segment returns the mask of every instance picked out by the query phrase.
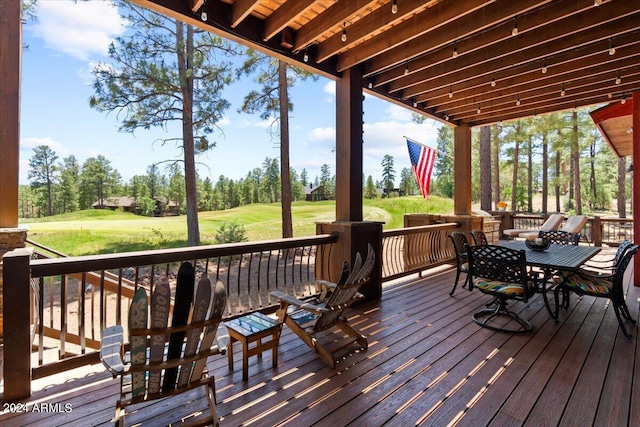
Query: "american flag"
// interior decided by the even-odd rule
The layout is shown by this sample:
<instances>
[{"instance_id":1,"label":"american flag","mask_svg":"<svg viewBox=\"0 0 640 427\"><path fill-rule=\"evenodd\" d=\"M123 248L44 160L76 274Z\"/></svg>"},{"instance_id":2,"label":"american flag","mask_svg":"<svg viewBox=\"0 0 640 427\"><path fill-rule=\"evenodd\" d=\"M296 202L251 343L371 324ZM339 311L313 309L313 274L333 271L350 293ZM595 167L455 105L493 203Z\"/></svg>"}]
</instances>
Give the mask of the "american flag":
<instances>
[{"instance_id":1,"label":"american flag","mask_svg":"<svg viewBox=\"0 0 640 427\"><path fill-rule=\"evenodd\" d=\"M407 138L407 142L410 159L415 176L423 197L427 198L429 193L430 182L436 157L436 150L413 141Z\"/></svg>"}]
</instances>

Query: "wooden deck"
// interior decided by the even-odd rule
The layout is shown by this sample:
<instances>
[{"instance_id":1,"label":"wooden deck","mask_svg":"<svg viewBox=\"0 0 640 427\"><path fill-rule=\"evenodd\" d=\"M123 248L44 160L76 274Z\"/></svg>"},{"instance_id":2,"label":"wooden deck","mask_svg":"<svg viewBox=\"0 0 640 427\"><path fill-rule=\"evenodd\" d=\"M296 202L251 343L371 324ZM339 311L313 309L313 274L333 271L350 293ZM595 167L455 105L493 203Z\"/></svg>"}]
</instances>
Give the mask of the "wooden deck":
<instances>
[{"instance_id":1,"label":"wooden deck","mask_svg":"<svg viewBox=\"0 0 640 427\"><path fill-rule=\"evenodd\" d=\"M270 352L265 352L263 359L251 358L248 382L243 382L241 363L236 363L234 372L228 373L226 356L211 360L210 366L216 377L218 408L223 426L257 425L320 426L401 426L418 425L441 426L589 425L640 426L640 344L637 326L629 326L633 337L630 341L619 331L613 309L602 299L572 297L570 309L564 312L558 325L551 321L539 296L528 303L513 306L536 327L534 333L525 335L497 333L478 327L470 316L490 299L481 293L459 289L453 297L448 296L455 273L449 272L386 286L380 303L368 303L351 311L351 323L368 335L369 351L354 353L340 362L336 370L329 369L295 336L285 328L280 345L278 369L271 368ZM18 415L3 413L0 422L3 426L48 425L109 425L113 417L118 384L97 365L90 374L86 369L69 372L73 379L50 378L33 386L37 389L28 403L31 412ZM132 408L127 415L127 425L164 425L178 421L192 412L206 408L205 396L199 390L193 394ZM33 412L34 405L43 403L69 405L70 411L61 413ZM632 315L638 317L640 289L631 287L627 299Z\"/></svg>"}]
</instances>

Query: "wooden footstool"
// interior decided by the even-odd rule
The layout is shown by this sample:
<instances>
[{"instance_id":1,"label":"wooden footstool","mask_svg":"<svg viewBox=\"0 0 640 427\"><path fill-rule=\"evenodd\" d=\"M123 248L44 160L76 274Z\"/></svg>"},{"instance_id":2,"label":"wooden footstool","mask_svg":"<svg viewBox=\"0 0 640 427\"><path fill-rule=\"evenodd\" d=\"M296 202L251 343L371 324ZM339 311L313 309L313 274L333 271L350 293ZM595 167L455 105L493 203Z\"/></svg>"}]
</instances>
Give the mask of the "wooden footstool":
<instances>
[{"instance_id":1,"label":"wooden footstool","mask_svg":"<svg viewBox=\"0 0 640 427\"><path fill-rule=\"evenodd\" d=\"M282 324L277 320L269 317L261 313L257 312L225 322L228 329L229 337L228 359L229 369L233 371L233 343L237 341L242 343L243 365L243 379L245 382L248 378L248 357L255 355L262 359L262 352L272 348L272 360L274 369L277 365L278 344ZM261 339L271 336L271 339L265 342ZM250 343L256 343L256 345L250 348Z\"/></svg>"}]
</instances>

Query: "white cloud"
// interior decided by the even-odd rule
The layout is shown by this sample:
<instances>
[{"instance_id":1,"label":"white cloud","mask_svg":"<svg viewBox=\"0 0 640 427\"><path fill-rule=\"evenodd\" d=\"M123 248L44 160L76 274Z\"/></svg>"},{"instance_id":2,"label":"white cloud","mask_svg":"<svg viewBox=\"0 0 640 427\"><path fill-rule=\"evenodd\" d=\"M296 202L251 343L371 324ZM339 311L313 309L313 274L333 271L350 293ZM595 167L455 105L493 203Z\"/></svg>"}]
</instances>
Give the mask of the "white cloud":
<instances>
[{"instance_id":1,"label":"white cloud","mask_svg":"<svg viewBox=\"0 0 640 427\"><path fill-rule=\"evenodd\" d=\"M326 94L328 94L332 96L335 96L336 92L336 82L332 80L330 80L324 85L323 90Z\"/></svg>"},{"instance_id":2,"label":"white cloud","mask_svg":"<svg viewBox=\"0 0 640 427\"><path fill-rule=\"evenodd\" d=\"M261 121L249 120L245 118L244 118L240 121L240 125L246 127L255 127L265 129L267 129L274 124L274 119L270 118Z\"/></svg>"},{"instance_id":3,"label":"white cloud","mask_svg":"<svg viewBox=\"0 0 640 427\"><path fill-rule=\"evenodd\" d=\"M38 20L31 28L35 35L43 39L47 47L70 55L86 61L92 54L106 55L109 45L114 38L122 34L125 30L122 19L112 1L81 1L77 2L69 1L39 1Z\"/></svg>"},{"instance_id":4,"label":"white cloud","mask_svg":"<svg viewBox=\"0 0 640 427\"><path fill-rule=\"evenodd\" d=\"M25 138L21 140L20 147L21 151L28 151L28 155L29 157L33 154L32 150L36 147L41 145L45 145L51 148L56 154L60 158L67 156L72 153L60 143L56 142L52 138L48 137L31 137L29 138Z\"/></svg>"},{"instance_id":5,"label":"white cloud","mask_svg":"<svg viewBox=\"0 0 640 427\"><path fill-rule=\"evenodd\" d=\"M408 122L412 121L412 114L410 110L406 108L394 104L390 104L386 111L390 119L394 120L398 120Z\"/></svg>"},{"instance_id":6,"label":"white cloud","mask_svg":"<svg viewBox=\"0 0 640 427\"><path fill-rule=\"evenodd\" d=\"M331 142L335 143L336 135L336 131L333 127L329 127L323 128L324 127L315 128L310 132L308 137L310 141L315 142L320 142L322 143L327 142Z\"/></svg>"}]
</instances>

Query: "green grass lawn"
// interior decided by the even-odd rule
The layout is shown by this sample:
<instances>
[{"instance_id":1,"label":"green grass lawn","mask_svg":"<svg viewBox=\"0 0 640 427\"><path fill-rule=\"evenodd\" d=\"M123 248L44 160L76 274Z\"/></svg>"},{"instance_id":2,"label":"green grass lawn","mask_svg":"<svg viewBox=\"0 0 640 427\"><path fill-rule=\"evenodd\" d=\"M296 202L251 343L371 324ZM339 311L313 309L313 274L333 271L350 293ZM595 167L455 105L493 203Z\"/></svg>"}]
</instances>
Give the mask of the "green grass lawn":
<instances>
[{"instance_id":1,"label":"green grass lawn","mask_svg":"<svg viewBox=\"0 0 640 427\"><path fill-rule=\"evenodd\" d=\"M87 210L20 223L29 228L29 239L68 255L83 255L178 247L186 246L186 216L152 218L126 213L101 210ZM200 212L198 217L202 244L213 244L216 233L224 221L235 221L244 226L248 239L252 241L280 238L281 234L281 212L279 203L269 204L253 204L223 211ZM388 199L364 200L364 220L384 222L385 229L402 227L404 213L448 213L452 211L453 201L432 196L428 200L416 196ZM314 235L317 221L333 221L335 217L335 201L317 202L295 202L292 207L294 236Z\"/></svg>"}]
</instances>

